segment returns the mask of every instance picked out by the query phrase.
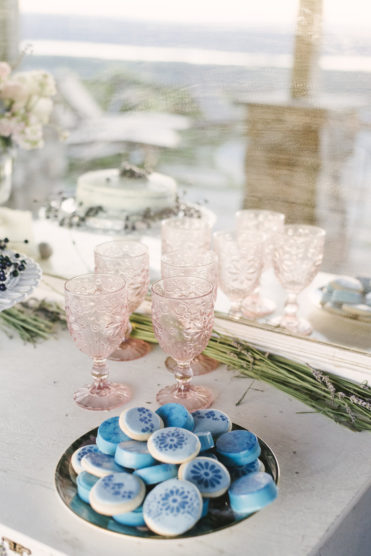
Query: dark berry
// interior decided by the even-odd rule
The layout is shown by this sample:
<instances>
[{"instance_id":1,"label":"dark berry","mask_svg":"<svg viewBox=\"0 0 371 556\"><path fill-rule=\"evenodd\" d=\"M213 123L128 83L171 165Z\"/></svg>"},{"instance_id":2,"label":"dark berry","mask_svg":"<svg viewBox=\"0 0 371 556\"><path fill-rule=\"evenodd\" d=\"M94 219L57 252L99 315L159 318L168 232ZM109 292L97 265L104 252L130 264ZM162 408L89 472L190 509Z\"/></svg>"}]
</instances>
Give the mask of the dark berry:
<instances>
[{"instance_id":1,"label":"dark berry","mask_svg":"<svg viewBox=\"0 0 371 556\"><path fill-rule=\"evenodd\" d=\"M0 283L0 291L5 291L6 289L6 285L2 283Z\"/></svg>"},{"instance_id":2,"label":"dark berry","mask_svg":"<svg viewBox=\"0 0 371 556\"><path fill-rule=\"evenodd\" d=\"M28 244L29 242L28 238L27 240L26 238L24 241L25 244Z\"/></svg>"},{"instance_id":3,"label":"dark berry","mask_svg":"<svg viewBox=\"0 0 371 556\"><path fill-rule=\"evenodd\" d=\"M20 256L20 254L19 253L15 253L14 256L15 258L19 258Z\"/></svg>"},{"instance_id":4,"label":"dark berry","mask_svg":"<svg viewBox=\"0 0 371 556\"><path fill-rule=\"evenodd\" d=\"M23 264L19 264L18 269L21 271L25 270L25 265Z\"/></svg>"},{"instance_id":5,"label":"dark berry","mask_svg":"<svg viewBox=\"0 0 371 556\"><path fill-rule=\"evenodd\" d=\"M18 270L14 270L11 272L11 276L13 277L17 277L19 274Z\"/></svg>"},{"instance_id":6,"label":"dark berry","mask_svg":"<svg viewBox=\"0 0 371 556\"><path fill-rule=\"evenodd\" d=\"M3 241L5 242L3 243L8 243L9 241L10 240L6 237L6 239L5 237Z\"/></svg>"}]
</instances>

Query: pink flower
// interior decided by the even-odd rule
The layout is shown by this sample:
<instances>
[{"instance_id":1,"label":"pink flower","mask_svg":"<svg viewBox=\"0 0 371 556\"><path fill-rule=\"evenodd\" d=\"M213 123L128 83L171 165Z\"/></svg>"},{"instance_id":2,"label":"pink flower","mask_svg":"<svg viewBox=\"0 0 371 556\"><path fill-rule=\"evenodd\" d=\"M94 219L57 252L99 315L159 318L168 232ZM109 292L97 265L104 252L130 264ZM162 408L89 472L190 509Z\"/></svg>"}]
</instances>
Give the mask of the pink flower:
<instances>
[{"instance_id":1,"label":"pink flower","mask_svg":"<svg viewBox=\"0 0 371 556\"><path fill-rule=\"evenodd\" d=\"M29 94L27 90L22 83L17 82L12 80L8 80L4 85L0 93L0 98L5 100L17 102L19 104L23 104L28 100Z\"/></svg>"},{"instance_id":2,"label":"pink flower","mask_svg":"<svg viewBox=\"0 0 371 556\"><path fill-rule=\"evenodd\" d=\"M5 81L8 77L11 71L11 68L8 63L4 61L0 61L0 83Z\"/></svg>"},{"instance_id":3,"label":"pink flower","mask_svg":"<svg viewBox=\"0 0 371 556\"><path fill-rule=\"evenodd\" d=\"M0 136L7 137L9 137L13 132L16 126L16 124L14 120L9 118L4 118L0 119Z\"/></svg>"}]
</instances>

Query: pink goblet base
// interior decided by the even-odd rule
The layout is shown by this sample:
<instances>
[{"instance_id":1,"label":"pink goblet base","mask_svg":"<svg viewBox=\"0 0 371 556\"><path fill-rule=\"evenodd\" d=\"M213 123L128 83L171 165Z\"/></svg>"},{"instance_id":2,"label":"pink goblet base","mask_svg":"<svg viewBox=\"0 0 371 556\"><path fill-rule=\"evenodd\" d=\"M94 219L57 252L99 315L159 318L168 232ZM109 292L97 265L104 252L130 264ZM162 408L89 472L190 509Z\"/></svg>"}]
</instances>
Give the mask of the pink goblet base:
<instances>
[{"instance_id":1,"label":"pink goblet base","mask_svg":"<svg viewBox=\"0 0 371 556\"><path fill-rule=\"evenodd\" d=\"M293 317L289 315L283 315L270 320L269 323L271 326L278 327L282 328L294 334L307 336L311 334L313 330L309 322L305 319L301 317Z\"/></svg>"},{"instance_id":2,"label":"pink goblet base","mask_svg":"<svg viewBox=\"0 0 371 556\"><path fill-rule=\"evenodd\" d=\"M268 298L264 298L259 295L254 294L246 298L241 305L241 311L243 316L247 318L252 320L266 316L273 313L276 309L276 305L273 301Z\"/></svg>"},{"instance_id":3,"label":"pink goblet base","mask_svg":"<svg viewBox=\"0 0 371 556\"><path fill-rule=\"evenodd\" d=\"M190 412L210 407L215 399L214 393L208 388L201 386L196 386L188 383L183 387L181 387L177 384L165 387L158 392L156 396L157 402L161 405L168 403L177 403L182 405L187 408Z\"/></svg>"},{"instance_id":4,"label":"pink goblet base","mask_svg":"<svg viewBox=\"0 0 371 556\"><path fill-rule=\"evenodd\" d=\"M110 360L117 361L131 361L142 357L149 353L152 349L152 345L142 340L138 339L129 337L128 339L123 341L119 346L109 357Z\"/></svg>"},{"instance_id":5,"label":"pink goblet base","mask_svg":"<svg viewBox=\"0 0 371 556\"><path fill-rule=\"evenodd\" d=\"M220 366L220 362L204 354L199 354L201 355L195 357L192 361L192 366L193 376L197 376L201 375L206 374L215 370ZM168 357L165 361L165 365L167 369L171 372L175 372L176 368L176 361L172 357Z\"/></svg>"},{"instance_id":6,"label":"pink goblet base","mask_svg":"<svg viewBox=\"0 0 371 556\"><path fill-rule=\"evenodd\" d=\"M123 384L113 383L105 379L103 380L97 380L90 384L82 387L74 393L73 398L80 407L91 410L109 410L121 406L130 400L132 396L131 389Z\"/></svg>"}]
</instances>

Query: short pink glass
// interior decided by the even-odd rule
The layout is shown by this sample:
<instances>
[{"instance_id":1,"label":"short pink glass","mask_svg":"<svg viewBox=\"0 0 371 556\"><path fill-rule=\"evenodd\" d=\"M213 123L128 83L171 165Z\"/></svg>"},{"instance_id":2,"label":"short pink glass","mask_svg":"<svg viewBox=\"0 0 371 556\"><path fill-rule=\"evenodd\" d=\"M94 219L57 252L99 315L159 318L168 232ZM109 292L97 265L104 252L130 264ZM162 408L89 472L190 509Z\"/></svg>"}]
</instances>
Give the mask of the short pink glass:
<instances>
[{"instance_id":1,"label":"short pink glass","mask_svg":"<svg viewBox=\"0 0 371 556\"><path fill-rule=\"evenodd\" d=\"M273 255L273 266L278 279L287 292L287 297L283 315L271 320L270 325L279 326L295 334L308 335L313 331L309 322L298 315L298 294L311 283L318 271L323 259L325 236L325 230L318 227L298 224L284 226L283 231L277 234L275 238L275 247Z\"/></svg>"},{"instance_id":2,"label":"short pink glass","mask_svg":"<svg viewBox=\"0 0 371 556\"><path fill-rule=\"evenodd\" d=\"M92 383L79 389L74 395L74 399L78 405L86 409L95 410L110 410L127 402L131 397L131 392L128 386L117 383L113 383L108 380L109 371L106 362L107 357L113 352L120 343L128 322L128 317L126 284L122 278L109 274L85 274L66 281L65 286L65 298L67 322L69 331L78 348L93 359L92 375L94 379Z\"/></svg>"},{"instance_id":3,"label":"short pink glass","mask_svg":"<svg viewBox=\"0 0 371 556\"><path fill-rule=\"evenodd\" d=\"M193 373L191 366L191 361L204 350L212 333L214 317L213 285L205 279L194 277L174 277L157 281L152 287L152 320L155 334L162 349L176 360L175 376L176 384L162 389L158 392L156 399L161 405L172 402L180 403L191 411L209 407L216 398L210 389L199 385L195 386L191 382Z\"/></svg>"},{"instance_id":4,"label":"short pink glass","mask_svg":"<svg viewBox=\"0 0 371 556\"><path fill-rule=\"evenodd\" d=\"M260 233L262 237L263 261L263 271L269 269L272 264L272 257L275 235L283 229L285 217L284 213L266 210L247 209L236 212L236 220L237 234L239 241L243 242L244 236L254 233ZM274 301L265 297L263 298L260 293L260 279L259 283L252 294L247 297L243 302L241 308L243 315L252 320L267 316L275 311L276 305Z\"/></svg>"},{"instance_id":5,"label":"short pink glass","mask_svg":"<svg viewBox=\"0 0 371 556\"><path fill-rule=\"evenodd\" d=\"M214 304L217 296L218 278L218 259L216 253L211 250L199 250L188 251L178 250L169 253L163 254L161 258L161 274L162 278L168 278L176 276L194 276L205 279L212 283L213 287ZM219 367L220 363L216 360L203 354L199 354L192 362L193 375L196 376L210 372ZM177 363L169 356L165 363L167 368L173 372Z\"/></svg>"},{"instance_id":6,"label":"short pink glass","mask_svg":"<svg viewBox=\"0 0 371 556\"><path fill-rule=\"evenodd\" d=\"M167 253L181 249L184 251L191 250L209 250L211 243L211 229L207 220L202 218L180 217L182 218L171 218L163 220L161 224L161 246L162 254Z\"/></svg>"},{"instance_id":7,"label":"short pink glass","mask_svg":"<svg viewBox=\"0 0 371 556\"><path fill-rule=\"evenodd\" d=\"M238 319L243 316L241 306L244 299L253 292L258 285L261 273L263 261L262 256L262 242L260 234L251 234L242 241L239 241L235 233L226 231L214 232L214 247L217 253L219 262L219 286L222 292L226 295L230 302L229 315Z\"/></svg>"},{"instance_id":8,"label":"short pink glass","mask_svg":"<svg viewBox=\"0 0 371 556\"><path fill-rule=\"evenodd\" d=\"M149 255L147 246L139 241L119 239L100 244L94 249L95 267L95 271L113 273L122 277L125 281L127 285L128 307L129 315L136 310L144 299L148 291L149 283ZM141 357L147 354L151 349L151 345L143 340L130 337L131 329L130 321L119 346L110 357L111 360L120 361L130 361Z\"/></svg>"}]
</instances>

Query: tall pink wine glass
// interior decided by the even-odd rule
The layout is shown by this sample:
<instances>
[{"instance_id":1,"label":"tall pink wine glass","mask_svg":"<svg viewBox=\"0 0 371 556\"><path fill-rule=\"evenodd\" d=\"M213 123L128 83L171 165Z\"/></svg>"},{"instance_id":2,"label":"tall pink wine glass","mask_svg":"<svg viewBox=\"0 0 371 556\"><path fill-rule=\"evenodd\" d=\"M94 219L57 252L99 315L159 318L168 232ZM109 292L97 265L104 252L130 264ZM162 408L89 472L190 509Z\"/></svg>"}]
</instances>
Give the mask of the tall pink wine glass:
<instances>
[{"instance_id":1,"label":"tall pink wine glass","mask_svg":"<svg viewBox=\"0 0 371 556\"><path fill-rule=\"evenodd\" d=\"M106 362L107 357L120 343L128 322L126 284L122 278L109 274L85 274L66 281L65 286L65 300L68 329L77 347L84 353L93 358L92 372L93 382L79 389L73 396L77 404L85 409L96 410L109 410L122 405L131 398L131 391L127 386L117 383L113 383L108 380L109 371Z\"/></svg>"},{"instance_id":2,"label":"tall pink wine glass","mask_svg":"<svg viewBox=\"0 0 371 556\"><path fill-rule=\"evenodd\" d=\"M237 235L240 242L243 242L244 236L259 233L262 238L262 250L263 266L262 270L268 270L272 265L272 256L274 244L274 238L278 232L282 231L284 224L285 216L283 213L266 210L247 209L236 212L236 221ZM260 291L260 278L259 282L252 294L246 297L241 306L241 310L243 315L250 319L257 319L269 315L275 311L276 305L274 301L266 297L262 297Z\"/></svg>"},{"instance_id":3,"label":"tall pink wine glass","mask_svg":"<svg viewBox=\"0 0 371 556\"><path fill-rule=\"evenodd\" d=\"M119 239L105 242L97 246L94 251L95 263L95 271L113 273L122 277L125 281L127 285L128 309L129 315L138 308L148 292L149 282L149 255L147 246L139 241ZM123 335L123 339L118 348L111 354L110 359L117 361L128 361L140 358L148 353L151 349L151 345L143 340L130 337L132 328L129 321L128 326Z\"/></svg>"},{"instance_id":4,"label":"tall pink wine glass","mask_svg":"<svg viewBox=\"0 0 371 556\"><path fill-rule=\"evenodd\" d=\"M211 250L199 250L195 249L190 251L179 250L163 254L161 258L161 278L168 278L178 276L194 276L206 279L212 283L213 287L214 305L217 297L218 277L218 259L216 253ZM192 361L192 367L193 375L196 376L210 372L219 367L220 363L216 360L202 353ZM168 357L165 362L166 367L174 373L176 363L172 357Z\"/></svg>"},{"instance_id":5,"label":"tall pink wine glass","mask_svg":"<svg viewBox=\"0 0 371 556\"><path fill-rule=\"evenodd\" d=\"M311 283L318 271L323 259L325 236L325 230L318 227L298 224L296 225L286 225L282 232L278 233L275 239L275 247L273 255L273 261L274 269L278 279L287 292L287 297L283 315L270 321L270 325L282 327L295 334L308 335L312 333L312 327L306 319L298 316L298 302L297 297L300 292Z\"/></svg>"},{"instance_id":6,"label":"tall pink wine glass","mask_svg":"<svg viewBox=\"0 0 371 556\"><path fill-rule=\"evenodd\" d=\"M171 402L180 403L191 411L209 407L214 400L214 393L209 389L200 385L195 386L191 383L192 375L191 361L204 350L212 333L214 318L213 285L206 280L196 277L174 277L157 281L152 287L152 320L155 334L162 349L176 361L175 376L176 384L164 388L157 393L156 399L161 405Z\"/></svg>"},{"instance_id":7,"label":"tall pink wine glass","mask_svg":"<svg viewBox=\"0 0 371 556\"><path fill-rule=\"evenodd\" d=\"M206 250L210 249L211 241L211 229L207 220L202 218L182 217L178 218L171 218L163 220L161 224L161 246L162 254L171 252L177 250L182 249L183 251Z\"/></svg>"}]
</instances>

